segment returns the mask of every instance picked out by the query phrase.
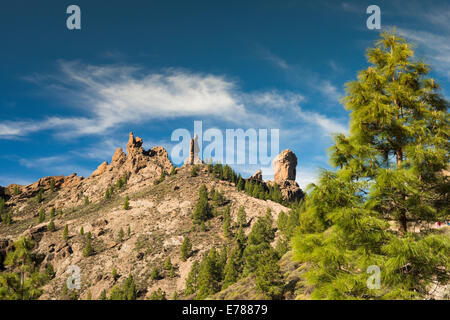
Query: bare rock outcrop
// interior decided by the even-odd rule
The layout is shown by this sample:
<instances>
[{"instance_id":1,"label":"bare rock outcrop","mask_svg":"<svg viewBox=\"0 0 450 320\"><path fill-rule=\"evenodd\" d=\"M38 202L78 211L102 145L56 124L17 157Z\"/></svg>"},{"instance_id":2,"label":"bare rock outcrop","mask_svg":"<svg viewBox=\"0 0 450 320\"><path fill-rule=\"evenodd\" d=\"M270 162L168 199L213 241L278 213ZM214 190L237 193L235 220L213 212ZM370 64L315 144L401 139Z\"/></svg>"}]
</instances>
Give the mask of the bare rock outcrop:
<instances>
[{"instance_id":1,"label":"bare rock outcrop","mask_svg":"<svg viewBox=\"0 0 450 320\"><path fill-rule=\"evenodd\" d=\"M293 180L283 180L279 186L283 199L292 200L299 200L303 198L304 194L302 190L299 186L297 182Z\"/></svg>"},{"instance_id":2,"label":"bare rock outcrop","mask_svg":"<svg viewBox=\"0 0 450 320\"><path fill-rule=\"evenodd\" d=\"M116 166L121 165L126 159L126 155L123 151L122 148L119 147L114 153L114 154L112 158L111 165Z\"/></svg>"},{"instance_id":3,"label":"bare rock outcrop","mask_svg":"<svg viewBox=\"0 0 450 320\"><path fill-rule=\"evenodd\" d=\"M67 176L55 176L45 177L29 185L23 186L17 185L13 185L0 189L7 206L19 210L25 206L28 199L36 196L41 189L47 194L53 193L52 199L47 206L59 209L70 208L82 204L85 198L88 197L89 201L95 201L103 197L107 188L116 184L120 178L121 180L125 175L127 179L128 190L132 190L141 188L152 185L154 181L160 177L162 170L167 174L171 171L173 167L166 151L163 147L155 147L147 151L143 147L143 140L130 133L127 145L127 153L126 155L120 147L115 151L110 164L106 161L102 162L92 174L86 179L75 174Z\"/></svg>"},{"instance_id":4,"label":"bare rock outcrop","mask_svg":"<svg viewBox=\"0 0 450 320\"><path fill-rule=\"evenodd\" d=\"M296 174L297 158L294 152L288 149L286 149L279 154L273 161L274 181L264 181L262 175L262 171L258 170L255 174L248 178L248 180L252 180L264 185L266 187L272 187L276 184L280 189L283 200L293 201L300 200L305 195L295 180Z\"/></svg>"},{"instance_id":5,"label":"bare rock outcrop","mask_svg":"<svg viewBox=\"0 0 450 320\"><path fill-rule=\"evenodd\" d=\"M104 162L98 166L98 168L93 172L91 176L93 177L96 176L103 174L108 168L108 162L104 161L106 162Z\"/></svg>"},{"instance_id":6,"label":"bare rock outcrop","mask_svg":"<svg viewBox=\"0 0 450 320\"><path fill-rule=\"evenodd\" d=\"M190 153L188 158L186 158L184 163L185 165L189 165L202 164L203 162L200 158L198 154L199 153L198 136L196 133L194 137L190 142Z\"/></svg>"},{"instance_id":7,"label":"bare rock outcrop","mask_svg":"<svg viewBox=\"0 0 450 320\"><path fill-rule=\"evenodd\" d=\"M294 180L294 182L296 178L296 174L297 158L295 153L288 149L286 149L279 154L273 161L274 177L274 181L279 184L286 180Z\"/></svg>"},{"instance_id":8,"label":"bare rock outcrop","mask_svg":"<svg viewBox=\"0 0 450 320\"><path fill-rule=\"evenodd\" d=\"M274 183L278 184L279 188L280 188L283 199L290 200L299 200L305 195L295 180L296 178L296 167L298 163L297 157L293 151L286 149L279 154L273 161L274 179Z\"/></svg>"},{"instance_id":9,"label":"bare rock outcrop","mask_svg":"<svg viewBox=\"0 0 450 320\"><path fill-rule=\"evenodd\" d=\"M259 181L263 181L262 171L261 169L259 170L253 175L248 179Z\"/></svg>"}]
</instances>

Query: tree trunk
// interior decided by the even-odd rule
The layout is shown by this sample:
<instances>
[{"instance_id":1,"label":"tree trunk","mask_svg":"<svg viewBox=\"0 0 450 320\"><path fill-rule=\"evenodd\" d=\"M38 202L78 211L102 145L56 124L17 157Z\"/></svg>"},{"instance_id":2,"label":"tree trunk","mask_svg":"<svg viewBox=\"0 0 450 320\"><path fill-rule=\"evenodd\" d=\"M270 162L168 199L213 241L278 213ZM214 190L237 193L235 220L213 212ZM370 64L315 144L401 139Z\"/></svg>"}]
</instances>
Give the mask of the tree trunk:
<instances>
[{"instance_id":1,"label":"tree trunk","mask_svg":"<svg viewBox=\"0 0 450 320\"><path fill-rule=\"evenodd\" d=\"M401 169L403 157L403 154L401 149L398 149L396 152L397 168L398 170Z\"/></svg>"},{"instance_id":2,"label":"tree trunk","mask_svg":"<svg viewBox=\"0 0 450 320\"><path fill-rule=\"evenodd\" d=\"M402 234L406 234L407 230L407 220L406 215L403 211L400 215L399 219L400 227L400 231Z\"/></svg>"},{"instance_id":3,"label":"tree trunk","mask_svg":"<svg viewBox=\"0 0 450 320\"><path fill-rule=\"evenodd\" d=\"M407 219L406 214L405 212L401 212L399 219L400 227L400 231L403 235L404 234L407 232ZM400 170L402 166L403 154L403 153L401 148L396 151L397 169L398 170Z\"/></svg>"}]
</instances>

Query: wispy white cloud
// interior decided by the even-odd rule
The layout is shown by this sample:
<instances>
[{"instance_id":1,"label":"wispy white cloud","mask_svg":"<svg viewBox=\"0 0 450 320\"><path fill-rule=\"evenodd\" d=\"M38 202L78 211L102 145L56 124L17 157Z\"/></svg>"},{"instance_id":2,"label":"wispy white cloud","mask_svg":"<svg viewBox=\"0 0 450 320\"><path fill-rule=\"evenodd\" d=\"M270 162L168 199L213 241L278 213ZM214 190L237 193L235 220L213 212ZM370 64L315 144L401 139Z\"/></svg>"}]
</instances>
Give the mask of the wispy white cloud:
<instances>
[{"instance_id":1,"label":"wispy white cloud","mask_svg":"<svg viewBox=\"0 0 450 320\"><path fill-rule=\"evenodd\" d=\"M35 120L8 121L0 122L0 137L17 136L25 136L31 133L49 129L56 130L59 137L75 137L84 135L101 134L124 125L132 126L146 121L187 117L198 117L202 119L209 117L226 122L254 127L254 125L279 128L292 121L292 113L297 114L300 120L319 129L325 129L323 123L332 124L331 128L343 128L338 121L315 112L304 112L300 105L304 100L303 95L294 92L273 90L257 92L244 92L232 81L223 76L190 72L185 70L168 70L156 73L146 73L137 66L112 65L102 66L86 65L79 62L69 62L61 61L59 65L61 73L57 76L33 75L26 79L52 88L52 92L60 92L66 101L71 101L73 108L85 115L73 117L50 116L39 121ZM336 91L330 83L324 83L323 90L330 95L335 95ZM329 132L329 125L325 132Z\"/></svg>"},{"instance_id":2,"label":"wispy white cloud","mask_svg":"<svg viewBox=\"0 0 450 320\"><path fill-rule=\"evenodd\" d=\"M315 72L309 71L298 65L290 64L285 60L272 52L266 48L260 46L258 49L259 54L263 60L267 61L274 66L285 73L288 77L296 82L301 83L307 87L310 91L319 93L330 102L337 104L339 100L344 94L342 90L340 89L328 79L324 78ZM342 70L334 60L329 62L330 67L334 72L338 73L342 71Z\"/></svg>"},{"instance_id":3,"label":"wispy white cloud","mask_svg":"<svg viewBox=\"0 0 450 320\"><path fill-rule=\"evenodd\" d=\"M443 2L432 5L428 2L411 0L407 6L404 6L403 2L393 2L396 8L396 13L400 12L403 17L407 17L415 22L414 27L409 24L402 23L396 25L398 33L417 45L416 53L420 58L424 58L427 63L431 64L433 68L438 74L443 75L450 80L450 4ZM393 25L387 25L382 28L392 31Z\"/></svg>"},{"instance_id":4,"label":"wispy white cloud","mask_svg":"<svg viewBox=\"0 0 450 320\"><path fill-rule=\"evenodd\" d=\"M397 28L397 32L417 44L419 52L423 52L427 62L432 64L434 70L450 79L450 33L446 34L442 33L439 34L427 31L419 31L403 28Z\"/></svg>"},{"instance_id":5,"label":"wispy white cloud","mask_svg":"<svg viewBox=\"0 0 450 320\"><path fill-rule=\"evenodd\" d=\"M346 2L342 2L344 3L341 3L340 8L341 9L347 12L354 13L360 13L365 12L362 10L366 8L362 8L353 3Z\"/></svg>"},{"instance_id":6,"label":"wispy white cloud","mask_svg":"<svg viewBox=\"0 0 450 320\"><path fill-rule=\"evenodd\" d=\"M31 159L20 159L19 162L22 166L24 166L28 168L39 168L52 166L67 160L67 156L51 156L47 157L42 157Z\"/></svg>"},{"instance_id":7,"label":"wispy white cloud","mask_svg":"<svg viewBox=\"0 0 450 320\"><path fill-rule=\"evenodd\" d=\"M290 68L289 64L283 59L270 51L263 47L259 47L259 52L262 58L262 59L266 60L280 68L284 70L289 70Z\"/></svg>"},{"instance_id":8,"label":"wispy white cloud","mask_svg":"<svg viewBox=\"0 0 450 320\"><path fill-rule=\"evenodd\" d=\"M39 170L45 174L54 175L61 175L73 173L76 173L83 176L89 176L93 170L83 167L76 163L75 159L72 155L68 154L64 154L62 155L57 155L45 157L39 157L31 158L33 157L19 159L18 163L24 167L34 170Z\"/></svg>"}]
</instances>

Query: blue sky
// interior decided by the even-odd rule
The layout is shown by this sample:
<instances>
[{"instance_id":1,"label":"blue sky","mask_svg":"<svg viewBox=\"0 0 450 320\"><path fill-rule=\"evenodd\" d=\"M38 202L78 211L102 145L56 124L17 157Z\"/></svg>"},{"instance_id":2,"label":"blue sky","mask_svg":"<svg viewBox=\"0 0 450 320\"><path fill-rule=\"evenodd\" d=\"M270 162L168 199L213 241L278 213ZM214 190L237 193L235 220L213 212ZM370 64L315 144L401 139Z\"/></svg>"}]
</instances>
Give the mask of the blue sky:
<instances>
[{"instance_id":1,"label":"blue sky","mask_svg":"<svg viewBox=\"0 0 450 320\"><path fill-rule=\"evenodd\" d=\"M432 76L438 80L447 98L450 77L450 4L446 1L142 1L86 1L15 0L2 2L0 9L0 34L1 38L0 63L0 185L31 183L43 176L77 173L87 177L102 161L109 161L116 147L125 147L130 131L143 138L146 149L161 144L169 150L177 143L171 141L171 133L178 128L185 128L193 132L194 120L203 120L203 129L274 128L280 129L280 150L291 148L299 158L297 180L302 187L314 180L320 168L328 168L326 150L332 143L330 136L333 132L347 132L349 115L339 103L346 82L355 79L357 72L366 67L365 51L378 36L379 31L366 29L366 8L373 3L380 7L382 29L389 29L396 25L398 32L417 44L417 57L433 65ZM66 8L72 4L80 5L82 15L82 30L70 31L66 28ZM258 165L236 167L245 177L257 170ZM265 177L270 178L271 170L264 170Z\"/></svg>"}]
</instances>

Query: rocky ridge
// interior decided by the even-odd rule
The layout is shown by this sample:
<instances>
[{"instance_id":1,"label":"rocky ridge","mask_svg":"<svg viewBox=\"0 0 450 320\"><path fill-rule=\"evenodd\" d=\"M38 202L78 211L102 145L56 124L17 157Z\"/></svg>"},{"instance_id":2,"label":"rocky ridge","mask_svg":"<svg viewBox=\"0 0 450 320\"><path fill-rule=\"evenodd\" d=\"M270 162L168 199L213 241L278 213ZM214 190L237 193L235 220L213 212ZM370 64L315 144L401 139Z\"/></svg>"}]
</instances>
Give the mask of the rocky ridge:
<instances>
[{"instance_id":1,"label":"rocky ridge","mask_svg":"<svg viewBox=\"0 0 450 320\"><path fill-rule=\"evenodd\" d=\"M222 232L222 216L217 216L209 220L206 230L193 229L191 214L198 199L198 191L203 183L209 191L213 188L222 192L231 210L231 220L236 224L239 207L243 206L247 214L248 223L244 230L247 235L257 218L264 215L267 209L271 209L275 222L279 213L290 209L272 201L256 199L237 189L233 183L220 180L210 173L206 165L198 164L199 172L197 176L191 176L191 166L178 167L173 175L172 165L164 148L158 146L146 151L142 147L142 140L130 133L126 155L120 147L115 151L110 163L102 162L90 177L85 178L74 175L43 178L28 186L11 185L4 189L7 196L6 207L13 212L13 223L8 226L0 223L0 262L12 246L12 241L21 236L31 237L37 243L34 253L40 257L42 269L48 264L54 265L55 277L43 288L44 292L40 299L64 299L64 287L68 276L67 272L68 266L75 265L81 269L82 287L76 294L83 300L90 294L95 300L103 290L109 291L114 284L121 283L131 273L136 279L139 291L138 298L143 300L159 287L170 297L175 292L180 293L184 289L186 278L193 263L200 260L203 254L213 247L220 249L227 241ZM192 255L184 262L180 257L180 247L184 237L189 237L193 245ZM81 229L86 233L91 232L94 251L93 256L83 257L83 249L86 244L86 237L80 234ZM164 274L162 264L167 257L171 258L176 269L174 278ZM123 188L116 187L110 198L105 198L105 190L125 176L126 184ZM54 218L55 232L48 231L49 212L53 207L57 213ZM152 267L159 267L164 275L156 280L151 279ZM37 214L42 207L47 214L45 221L39 224ZM36 203L36 196L41 189L43 193L43 202ZM66 224L69 231L67 240L63 239L62 234ZM123 205L125 197L129 197L129 208L125 210ZM125 236L119 241L120 230L125 230ZM118 272L118 278L111 275L114 268ZM160 181L162 171L167 177ZM19 195L13 191L19 187Z\"/></svg>"}]
</instances>

